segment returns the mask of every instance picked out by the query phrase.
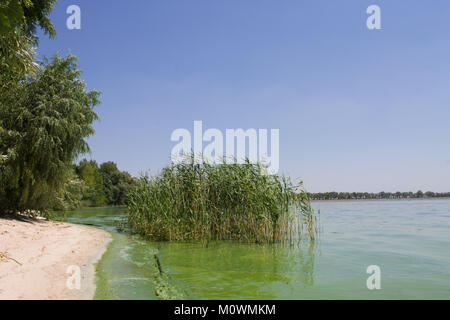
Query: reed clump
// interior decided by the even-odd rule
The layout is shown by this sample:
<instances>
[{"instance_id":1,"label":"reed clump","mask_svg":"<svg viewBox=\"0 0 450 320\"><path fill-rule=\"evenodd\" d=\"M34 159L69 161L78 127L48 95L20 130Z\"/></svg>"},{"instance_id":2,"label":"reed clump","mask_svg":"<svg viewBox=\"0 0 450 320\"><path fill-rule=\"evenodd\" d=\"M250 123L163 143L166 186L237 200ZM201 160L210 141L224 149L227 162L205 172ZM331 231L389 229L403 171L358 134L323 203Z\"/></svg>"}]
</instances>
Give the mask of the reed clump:
<instances>
[{"instance_id":1,"label":"reed clump","mask_svg":"<svg viewBox=\"0 0 450 320\"><path fill-rule=\"evenodd\" d=\"M247 160L244 164L232 163L210 164L203 160L199 161L191 154L184 162L164 168L159 175L152 177L144 176L140 179L139 186L128 194L127 223L131 230L152 240L158 241L233 240L254 243L300 242L302 234L313 240L317 234L316 220L307 194L303 189L302 184L294 185L284 176L267 174L267 167L261 164L252 164Z\"/></svg>"}]
</instances>

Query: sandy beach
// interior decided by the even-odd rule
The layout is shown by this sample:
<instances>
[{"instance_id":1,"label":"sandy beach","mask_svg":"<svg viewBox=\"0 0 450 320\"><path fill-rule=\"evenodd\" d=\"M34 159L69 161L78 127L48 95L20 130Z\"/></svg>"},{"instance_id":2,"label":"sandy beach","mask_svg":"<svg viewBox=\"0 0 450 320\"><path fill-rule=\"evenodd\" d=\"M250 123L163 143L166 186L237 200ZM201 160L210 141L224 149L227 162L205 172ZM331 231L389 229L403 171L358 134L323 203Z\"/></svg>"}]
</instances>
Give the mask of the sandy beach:
<instances>
[{"instance_id":1,"label":"sandy beach","mask_svg":"<svg viewBox=\"0 0 450 320\"><path fill-rule=\"evenodd\" d=\"M21 217L20 219L6 218L0 218L0 300L75 300L79 299L88 300L93 298L95 291L95 265L106 250L107 245L111 240L110 235L103 230L79 225ZM80 273L80 289L76 288L76 281L72 281L78 269Z\"/></svg>"}]
</instances>

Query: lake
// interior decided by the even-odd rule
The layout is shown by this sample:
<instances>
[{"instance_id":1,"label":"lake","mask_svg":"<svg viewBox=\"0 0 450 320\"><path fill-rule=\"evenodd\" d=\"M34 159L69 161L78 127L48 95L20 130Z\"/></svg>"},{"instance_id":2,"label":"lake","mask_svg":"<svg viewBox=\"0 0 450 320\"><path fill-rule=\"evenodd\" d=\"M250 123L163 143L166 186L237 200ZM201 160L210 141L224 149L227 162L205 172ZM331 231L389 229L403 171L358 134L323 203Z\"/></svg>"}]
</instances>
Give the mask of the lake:
<instances>
[{"instance_id":1,"label":"lake","mask_svg":"<svg viewBox=\"0 0 450 320\"><path fill-rule=\"evenodd\" d=\"M92 225L109 231L114 238L97 267L97 291L94 299L309 299L450 299L450 200L412 200L401 201L315 202L312 207L320 211L320 239L314 244L306 242L299 246L241 244L232 242L186 243L150 242L139 237L116 231L116 223L124 218L124 208L101 208L83 209L68 213L65 220L72 223ZM381 274L381 290L369 290L366 285L368 277L367 268L372 265L380 266Z\"/></svg>"}]
</instances>

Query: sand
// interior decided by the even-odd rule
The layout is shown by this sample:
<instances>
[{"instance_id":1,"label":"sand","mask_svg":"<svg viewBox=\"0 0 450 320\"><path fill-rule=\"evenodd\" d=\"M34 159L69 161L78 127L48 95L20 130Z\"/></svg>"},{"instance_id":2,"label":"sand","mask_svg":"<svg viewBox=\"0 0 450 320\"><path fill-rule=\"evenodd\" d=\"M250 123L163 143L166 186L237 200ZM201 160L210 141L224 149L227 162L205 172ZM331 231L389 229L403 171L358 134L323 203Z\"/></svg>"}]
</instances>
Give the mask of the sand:
<instances>
[{"instance_id":1,"label":"sand","mask_svg":"<svg viewBox=\"0 0 450 320\"><path fill-rule=\"evenodd\" d=\"M93 298L95 291L95 265L106 250L107 245L111 240L110 234L102 230L84 226L44 220L45 219L30 219L22 217L20 219L14 218L0 218L0 300L89 300ZM77 288L76 273L78 269L80 273L79 289Z\"/></svg>"}]
</instances>

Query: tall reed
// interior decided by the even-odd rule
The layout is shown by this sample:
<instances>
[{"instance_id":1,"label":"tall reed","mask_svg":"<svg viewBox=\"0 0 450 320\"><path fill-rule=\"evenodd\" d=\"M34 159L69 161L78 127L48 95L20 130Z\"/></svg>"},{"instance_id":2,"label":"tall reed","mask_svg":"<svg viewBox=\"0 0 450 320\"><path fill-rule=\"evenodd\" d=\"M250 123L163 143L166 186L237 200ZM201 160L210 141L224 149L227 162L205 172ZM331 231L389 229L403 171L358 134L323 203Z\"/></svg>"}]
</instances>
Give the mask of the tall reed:
<instances>
[{"instance_id":1,"label":"tall reed","mask_svg":"<svg viewBox=\"0 0 450 320\"><path fill-rule=\"evenodd\" d=\"M266 174L268 168L260 164L251 164L248 160L243 164L232 164L224 163L212 165L204 161L197 161L192 153L183 163L172 165L163 169L159 175L152 177L145 176L140 179L139 187L130 192L128 199L127 218L128 226L134 231L148 238L158 241L217 240L233 240L258 243L292 242L300 240L302 234L306 234L310 239L314 239L317 232L315 216L310 204L308 196L301 185L293 185L290 180L284 176Z\"/></svg>"}]
</instances>

